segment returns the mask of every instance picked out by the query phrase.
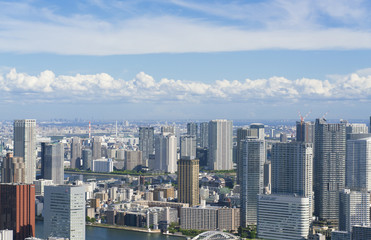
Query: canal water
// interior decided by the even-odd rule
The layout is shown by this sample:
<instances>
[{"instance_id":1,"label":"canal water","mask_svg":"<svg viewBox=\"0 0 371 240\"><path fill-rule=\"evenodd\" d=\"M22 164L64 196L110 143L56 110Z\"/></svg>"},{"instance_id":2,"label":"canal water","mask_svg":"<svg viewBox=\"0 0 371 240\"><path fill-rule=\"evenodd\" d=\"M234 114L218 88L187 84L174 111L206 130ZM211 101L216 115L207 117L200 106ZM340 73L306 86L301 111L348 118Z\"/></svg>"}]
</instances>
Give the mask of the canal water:
<instances>
[{"instance_id":1,"label":"canal water","mask_svg":"<svg viewBox=\"0 0 371 240\"><path fill-rule=\"evenodd\" d=\"M115 229L103 228L98 227L86 226L86 240L124 240L185 240L185 238L171 236L161 235L163 234L146 233L131 231ZM36 221L36 237L40 238L44 238L43 233L43 221Z\"/></svg>"}]
</instances>

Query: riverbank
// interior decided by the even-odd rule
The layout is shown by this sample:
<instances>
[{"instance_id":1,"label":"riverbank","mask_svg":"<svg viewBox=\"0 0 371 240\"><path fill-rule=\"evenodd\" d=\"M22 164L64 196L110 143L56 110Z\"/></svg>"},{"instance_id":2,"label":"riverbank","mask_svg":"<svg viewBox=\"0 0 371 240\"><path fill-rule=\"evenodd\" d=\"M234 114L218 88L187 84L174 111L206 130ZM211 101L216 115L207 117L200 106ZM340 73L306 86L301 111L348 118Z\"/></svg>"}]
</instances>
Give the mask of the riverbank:
<instances>
[{"instance_id":1,"label":"riverbank","mask_svg":"<svg viewBox=\"0 0 371 240\"><path fill-rule=\"evenodd\" d=\"M97 227L106 228L115 229L119 229L133 231L139 232L150 233L160 234L162 232L159 230L155 230L151 229L149 230L144 228L134 227L124 226L114 225L104 224L94 223L92 224L87 224L87 226Z\"/></svg>"},{"instance_id":2,"label":"riverbank","mask_svg":"<svg viewBox=\"0 0 371 240\"><path fill-rule=\"evenodd\" d=\"M147 233L160 234L161 234L161 230L156 230L150 229L150 230L143 228L135 227L123 226L115 225L103 224L95 223L93 224L87 224L87 226L105 228L112 229L125 230L137 232ZM181 238L184 239L188 239L188 237L186 236L174 234L162 234L164 235Z\"/></svg>"},{"instance_id":3,"label":"riverbank","mask_svg":"<svg viewBox=\"0 0 371 240\"><path fill-rule=\"evenodd\" d=\"M149 177L153 177L161 175L166 175L164 174L160 174L154 175L156 174L151 175L147 175L133 174L127 173L123 174L109 173L89 172L83 171L78 171L64 170L64 173L71 174L91 175L94 176L108 176L117 177L130 176L134 176L138 177L140 176Z\"/></svg>"}]
</instances>

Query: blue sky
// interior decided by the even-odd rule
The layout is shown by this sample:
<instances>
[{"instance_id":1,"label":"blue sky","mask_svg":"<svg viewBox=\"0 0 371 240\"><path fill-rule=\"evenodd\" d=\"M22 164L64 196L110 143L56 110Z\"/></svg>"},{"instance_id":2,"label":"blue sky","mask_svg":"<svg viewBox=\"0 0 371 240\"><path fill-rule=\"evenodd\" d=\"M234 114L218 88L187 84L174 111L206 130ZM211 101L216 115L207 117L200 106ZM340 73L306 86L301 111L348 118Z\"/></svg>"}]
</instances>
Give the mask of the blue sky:
<instances>
[{"instance_id":1,"label":"blue sky","mask_svg":"<svg viewBox=\"0 0 371 240\"><path fill-rule=\"evenodd\" d=\"M312 0L214 1L152 0L120 1L116 0L54 1L27 0L14 2L0 0L0 106L6 114L1 117L6 119L31 117L39 119L60 118L129 119L206 119L221 118L240 119L297 118L297 113L312 110L312 118L319 117L329 110L328 118L366 118L370 115L371 81L371 2L366 0Z\"/></svg>"}]
</instances>

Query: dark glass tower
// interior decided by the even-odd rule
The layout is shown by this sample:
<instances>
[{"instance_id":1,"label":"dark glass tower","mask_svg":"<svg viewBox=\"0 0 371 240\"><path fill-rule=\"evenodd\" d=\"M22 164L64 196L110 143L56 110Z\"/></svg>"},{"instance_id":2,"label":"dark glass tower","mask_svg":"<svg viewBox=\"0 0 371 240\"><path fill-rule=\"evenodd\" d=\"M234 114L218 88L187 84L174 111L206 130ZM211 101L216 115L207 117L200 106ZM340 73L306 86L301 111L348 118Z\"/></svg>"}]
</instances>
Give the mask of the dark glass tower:
<instances>
[{"instance_id":1,"label":"dark glass tower","mask_svg":"<svg viewBox=\"0 0 371 240\"><path fill-rule=\"evenodd\" d=\"M346 147L346 128L345 124L333 124L327 123L325 119L317 119L315 125L315 144L314 151L315 149L314 162L314 182L315 204L315 215L321 219L324 219L337 224L339 212L339 193L345 186L345 169Z\"/></svg>"}]
</instances>

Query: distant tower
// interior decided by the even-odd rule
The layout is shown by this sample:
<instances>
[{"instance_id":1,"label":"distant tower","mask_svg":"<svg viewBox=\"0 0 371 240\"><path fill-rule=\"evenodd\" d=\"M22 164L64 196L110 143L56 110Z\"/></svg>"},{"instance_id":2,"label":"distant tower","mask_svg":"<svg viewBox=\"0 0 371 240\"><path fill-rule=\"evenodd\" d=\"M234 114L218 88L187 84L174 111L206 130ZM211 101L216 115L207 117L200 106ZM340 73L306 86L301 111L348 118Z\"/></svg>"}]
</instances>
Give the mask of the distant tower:
<instances>
[{"instance_id":1,"label":"distant tower","mask_svg":"<svg viewBox=\"0 0 371 240\"><path fill-rule=\"evenodd\" d=\"M233 147L232 135L233 133L233 126L232 121L228 120L213 120L209 122L209 132L208 130L209 138L209 145L208 164L209 168L213 170L229 170L233 169L232 151Z\"/></svg>"},{"instance_id":2,"label":"distant tower","mask_svg":"<svg viewBox=\"0 0 371 240\"><path fill-rule=\"evenodd\" d=\"M161 134L156 137L155 144L155 165L156 169L162 170L166 172L173 173L175 173L177 169L177 138L172 134Z\"/></svg>"},{"instance_id":3,"label":"distant tower","mask_svg":"<svg viewBox=\"0 0 371 240\"><path fill-rule=\"evenodd\" d=\"M140 127L139 130L139 150L142 151L142 162L144 163L149 162L149 156L150 154L154 154L154 142L155 144L154 135L154 128L152 127Z\"/></svg>"},{"instance_id":4,"label":"distant tower","mask_svg":"<svg viewBox=\"0 0 371 240\"><path fill-rule=\"evenodd\" d=\"M167 126L161 126L161 133L168 133L175 134L175 126L171 126L165 125Z\"/></svg>"},{"instance_id":5,"label":"distant tower","mask_svg":"<svg viewBox=\"0 0 371 240\"><path fill-rule=\"evenodd\" d=\"M57 186L45 186L44 209L44 237L60 237L67 238L71 240L85 240L85 190L84 186L62 185Z\"/></svg>"},{"instance_id":6,"label":"distant tower","mask_svg":"<svg viewBox=\"0 0 371 240\"><path fill-rule=\"evenodd\" d=\"M80 168L81 152L81 139L78 137L73 137L72 139L71 150L71 154L70 167L73 168Z\"/></svg>"},{"instance_id":7,"label":"distant tower","mask_svg":"<svg viewBox=\"0 0 371 240\"><path fill-rule=\"evenodd\" d=\"M241 185L242 169L242 158L241 141L245 140L247 138L251 139L253 138L263 140L265 139L264 126L263 124L259 123L255 123L250 125L250 127L246 127L238 128L237 131L237 179L237 183Z\"/></svg>"},{"instance_id":8,"label":"distant tower","mask_svg":"<svg viewBox=\"0 0 371 240\"><path fill-rule=\"evenodd\" d=\"M187 123L187 135L198 136L198 127L197 123L191 122L189 123Z\"/></svg>"},{"instance_id":9,"label":"distant tower","mask_svg":"<svg viewBox=\"0 0 371 240\"><path fill-rule=\"evenodd\" d=\"M41 143L41 150L42 148L41 157L41 174L43 179L48 179L53 181L53 183L59 185L64 183L64 148L63 143L55 143L51 144L45 143Z\"/></svg>"},{"instance_id":10,"label":"distant tower","mask_svg":"<svg viewBox=\"0 0 371 240\"><path fill-rule=\"evenodd\" d=\"M264 124L260 123L252 123L250 126L249 130L249 134L248 135L252 137L255 137L259 139L265 139L265 129Z\"/></svg>"},{"instance_id":11,"label":"distant tower","mask_svg":"<svg viewBox=\"0 0 371 240\"><path fill-rule=\"evenodd\" d=\"M6 229L13 230L13 240L23 240L28 237L35 237L35 185L25 184L16 184L0 184L0 229Z\"/></svg>"},{"instance_id":12,"label":"distant tower","mask_svg":"<svg viewBox=\"0 0 371 240\"><path fill-rule=\"evenodd\" d=\"M295 194L301 197L308 197L310 202L309 215L312 216L313 192L312 180L313 182L313 171L312 167L313 161L313 143L291 142L289 143L277 143L273 144L272 149L271 163L272 165L272 194Z\"/></svg>"},{"instance_id":13,"label":"distant tower","mask_svg":"<svg viewBox=\"0 0 371 240\"><path fill-rule=\"evenodd\" d=\"M339 210L339 193L345 186L345 167L346 145L346 129L345 124L340 123L338 124L328 124L325 119L317 119L315 125L315 143L314 150L315 148L314 163L314 177L313 181L314 185L315 205L315 215L321 219L325 219L334 223L338 222Z\"/></svg>"},{"instance_id":14,"label":"distant tower","mask_svg":"<svg viewBox=\"0 0 371 240\"><path fill-rule=\"evenodd\" d=\"M352 190L365 191L371 191L371 170L370 172L371 164L371 137L366 138L355 140L347 140L346 163L346 187Z\"/></svg>"},{"instance_id":15,"label":"distant tower","mask_svg":"<svg viewBox=\"0 0 371 240\"><path fill-rule=\"evenodd\" d=\"M82 152L83 168L85 170L92 169L92 153L91 149L85 148L87 149L83 149Z\"/></svg>"},{"instance_id":16,"label":"distant tower","mask_svg":"<svg viewBox=\"0 0 371 240\"><path fill-rule=\"evenodd\" d=\"M237 131L237 140L236 138L237 144L237 184L241 184L242 168L242 153L241 144L242 146L241 140L243 140L247 138L249 129L246 127L242 128L238 128Z\"/></svg>"},{"instance_id":17,"label":"distant tower","mask_svg":"<svg viewBox=\"0 0 371 240\"><path fill-rule=\"evenodd\" d=\"M241 226L246 228L248 224L257 224L257 199L258 194L262 194L264 186L264 164L266 160L266 155L265 140L253 139L247 139L241 141L241 153L242 157L241 162L241 168L242 168L240 197L241 205Z\"/></svg>"},{"instance_id":18,"label":"distant tower","mask_svg":"<svg viewBox=\"0 0 371 240\"><path fill-rule=\"evenodd\" d=\"M89 120L89 127L88 131L89 135L89 139L91 139L91 123Z\"/></svg>"},{"instance_id":19,"label":"distant tower","mask_svg":"<svg viewBox=\"0 0 371 240\"><path fill-rule=\"evenodd\" d=\"M36 126L36 120L30 119L23 120L14 120L14 157L21 157L24 159L25 167L25 183L30 183L31 185L35 179L36 181L36 132L35 134Z\"/></svg>"},{"instance_id":20,"label":"distant tower","mask_svg":"<svg viewBox=\"0 0 371 240\"><path fill-rule=\"evenodd\" d=\"M208 139L209 141L208 132L208 122L203 122L201 123L200 124L200 147L203 148L208 148Z\"/></svg>"},{"instance_id":21,"label":"distant tower","mask_svg":"<svg viewBox=\"0 0 371 240\"><path fill-rule=\"evenodd\" d=\"M196 136L194 135L185 135L180 137L180 155L181 159L183 157L189 156L187 157L195 158L196 156Z\"/></svg>"},{"instance_id":22,"label":"distant tower","mask_svg":"<svg viewBox=\"0 0 371 240\"><path fill-rule=\"evenodd\" d=\"M102 148L100 137L94 137L92 145L92 156L93 160L101 158Z\"/></svg>"},{"instance_id":23,"label":"distant tower","mask_svg":"<svg viewBox=\"0 0 371 240\"><path fill-rule=\"evenodd\" d=\"M199 205L199 177L198 179L199 171L199 160L190 158L191 157L181 158L178 162L178 201L184 203L188 203L192 206Z\"/></svg>"},{"instance_id":24,"label":"distant tower","mask_svg":"<svg viewBox=\"0 0 371 240\"><path fill-rule=\"evenodd\" d=\"M314 123L312 122L297 121L296 124L296 140L297 142L301 142L314 143L315 129Z\"/></svg>"},{"instance_id":25,"label":"distant tower","mask_svg":"<svg viewBox=\"0 0 371 240\"><path fill-rule=\"evenodd\" d=\"M142 165L142 152L140 151L134 151L126 150L125 153L125 166L124 166L126 170L133 170L138 166Z\"/></svg>"}]
</instances>

